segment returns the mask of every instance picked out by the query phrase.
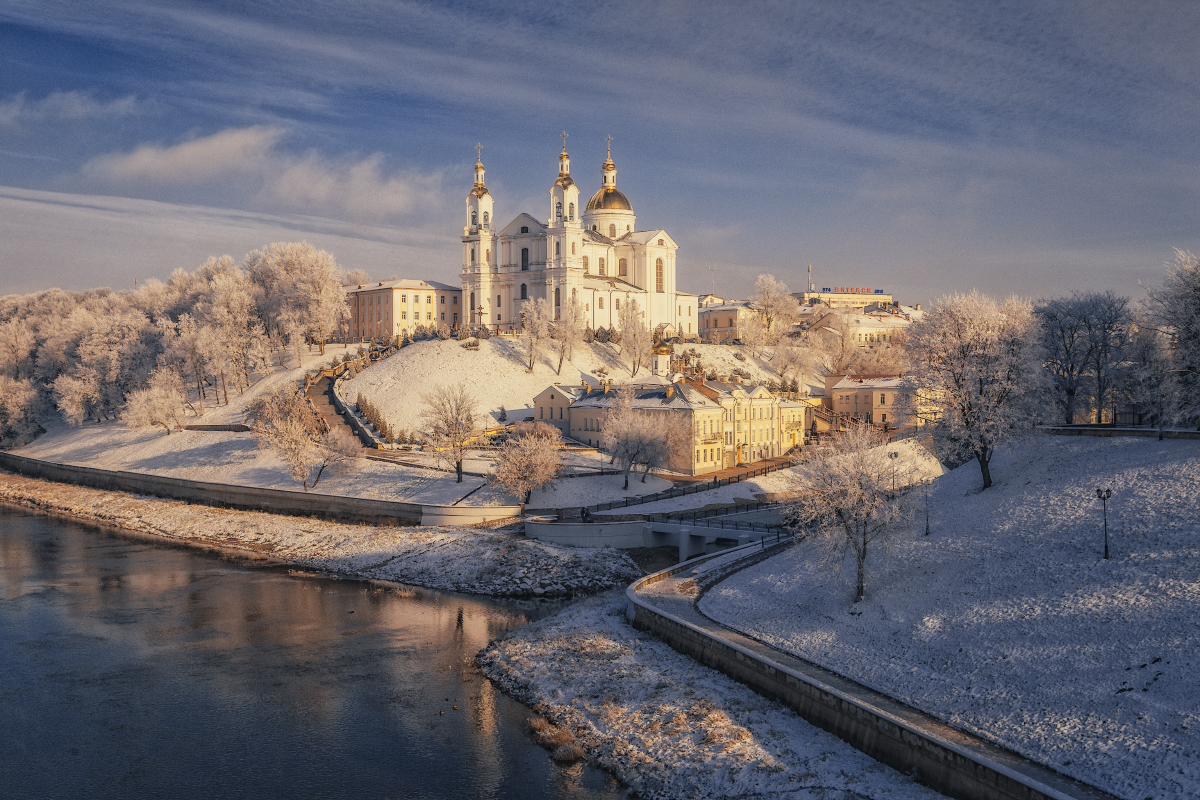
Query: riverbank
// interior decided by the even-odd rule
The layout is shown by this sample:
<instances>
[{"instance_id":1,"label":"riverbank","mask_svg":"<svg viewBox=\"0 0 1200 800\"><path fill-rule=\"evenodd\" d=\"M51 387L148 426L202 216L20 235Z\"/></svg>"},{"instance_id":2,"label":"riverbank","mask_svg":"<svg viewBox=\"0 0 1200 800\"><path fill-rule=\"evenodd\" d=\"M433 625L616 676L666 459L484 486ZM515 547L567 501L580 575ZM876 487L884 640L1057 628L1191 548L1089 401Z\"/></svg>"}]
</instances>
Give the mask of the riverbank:
<instances>
[{"instance_id":1,"label":"riverbank","mask_svg":"<svg viewBox=\"0 0 1200 800\"><path fill-rule=\"evenodd\" d=\"M483 673L505 690L549 719L559 729L566 729L590 762L610 771L644 798L690 798L743 797L923 800L941 797L799 718L789 710L758 695L745 686L701 665L627 624L624 594L611 593L580 601L549 618L524 627L489 645L476 660Z\"/></svg>"},{"instance_id":2,"label":"riverbank","mask_svg":"<svg viewBox=\"0 0 1200 800\"><path fill-rule=\"evenodd\" d=\"M562 597L623 586L643 573L626 554L618 550L558 547L498 529L354 525L314 519L217 508L43 481L0 471L0 504L210 549L218 549L254 560L293 564L359 578L392 581L423 587L499 597Z\"/></svg>"}]
</instances>

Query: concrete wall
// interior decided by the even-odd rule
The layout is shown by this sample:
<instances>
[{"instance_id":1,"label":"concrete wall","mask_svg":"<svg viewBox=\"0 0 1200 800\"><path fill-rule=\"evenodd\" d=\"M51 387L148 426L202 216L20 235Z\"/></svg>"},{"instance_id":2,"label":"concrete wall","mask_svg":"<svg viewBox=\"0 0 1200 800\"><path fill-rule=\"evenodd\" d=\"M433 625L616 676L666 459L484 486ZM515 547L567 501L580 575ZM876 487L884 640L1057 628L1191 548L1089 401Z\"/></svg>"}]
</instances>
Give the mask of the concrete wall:
<instances>
[{"instance_id":1,"label":"concrete wall","mask_svg":"<svg viewBox=\"0 0 1200 800\"><path fill-rule=\"evenodd\" d=\"M401 525L462 525L516 516L520 513L520 506L466 507L423 506L417 504L305 492L219 484L147 474L106 470L49 462L0 451L0 467L32 477L107 490L170 498L208 505L281 514L311 516L343 521Z\"/></svg>"},{"instance_id":2,"label":"concrete wall","mask_svg":"<svg viewBox=\"0 0 1200 800\"><path fill-rule=\"evenodd\" d=\"M832 733L876 759L953 798L965 800L1112 800L1111 796L947 726L892 699L814 665L804 674L703 630L667 612L653 608L637 597L638 589L698 565L712 556L694 559L635 582L628 588L629 616L634 627L654 633L673 648L792 708L807 721Z\"/></svg>"}]
</instances>

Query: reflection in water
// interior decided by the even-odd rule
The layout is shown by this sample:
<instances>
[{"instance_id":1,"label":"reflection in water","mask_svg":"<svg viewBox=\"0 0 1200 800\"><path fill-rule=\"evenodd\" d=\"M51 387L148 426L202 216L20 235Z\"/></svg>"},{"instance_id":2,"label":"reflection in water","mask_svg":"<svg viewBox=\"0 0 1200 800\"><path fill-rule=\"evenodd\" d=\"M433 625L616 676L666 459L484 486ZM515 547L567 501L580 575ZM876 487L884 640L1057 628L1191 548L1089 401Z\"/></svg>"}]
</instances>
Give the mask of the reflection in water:
<instances>
[{"instance_id":1,"label":"reflection in water","mask_svg":"<svg viewBox=\"0 0 1200 800\"><path fill-rule=\"evenodd\" d=\"M290 576L285 571L247 568L190 550L116 536L64 522L0 509L0 786L5 797L67 797L196 796L247 797L596 798L625 796L606 776L582 765L558 768L525 732L528 711L501 694L471 669L471 658L487 641L543 612L544 605L493 602L423 590L405 591L362 583Z\"/></svg>"}]
</instances>

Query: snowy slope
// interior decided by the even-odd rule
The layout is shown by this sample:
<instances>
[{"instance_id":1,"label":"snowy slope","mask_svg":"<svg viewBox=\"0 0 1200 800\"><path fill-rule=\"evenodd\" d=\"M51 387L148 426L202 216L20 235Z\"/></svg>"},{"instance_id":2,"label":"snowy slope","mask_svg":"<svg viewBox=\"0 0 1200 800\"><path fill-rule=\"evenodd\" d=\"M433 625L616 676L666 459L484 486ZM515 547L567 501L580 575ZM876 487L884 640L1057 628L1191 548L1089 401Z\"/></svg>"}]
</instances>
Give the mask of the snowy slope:
<instances>
[{"instance_id":1,"label":"snowy slope","mask_svg":"<svg viewBox=\"0 0 1200 800\"><path fill-rule=\"evenodd\" d=\"M1043 436L998 455L991 469L997 485L981 493L979 470L973 461L937 480L930 498L932 536L925 538L923 508L891 551L869 559L866 600L854 605L851 576L819 573L814 551L804 545L732 576L701 599L700 610L722 623L832 669L1044 763L1130 800L1200 797L1200 475L1200 442ZM1095 489L1112 487L1108 518L1112 559L1104 562L1101 508Z\"/></svg>"},{"instance_id":2,"label":"snowy slope","mask_svg":"<svg viewBox=\"0 0 1200 800\"><path fill-rule=\"evenodd\" d=\"M415 430L425 407L421 395L439 387L466 382L475 393L480 413L498 414L501 407L507 410L510 422L530 414L533 397L552 384L577 385L585 379L598 384L597 368L607 369L607 378L619 383L657 380L643 367L634 378L619 355L619 346L598 343L578 345L573 361L565 362L560 375L555 372L557 360L548 347L532 372L527 372L523 340L495 337L480 342L478 351L468 351L455 340L433 340L414 343L343 383L343 397L352 404L361 392L380 408L394 427ZM696 348L706 366L726 376L735 368L745 369L756 380L778 380L763 360L754 358L741 346L687 345L676 350ZM746 361L736 361L733 353L741 353Z\"/></svg>"}]
</instances>

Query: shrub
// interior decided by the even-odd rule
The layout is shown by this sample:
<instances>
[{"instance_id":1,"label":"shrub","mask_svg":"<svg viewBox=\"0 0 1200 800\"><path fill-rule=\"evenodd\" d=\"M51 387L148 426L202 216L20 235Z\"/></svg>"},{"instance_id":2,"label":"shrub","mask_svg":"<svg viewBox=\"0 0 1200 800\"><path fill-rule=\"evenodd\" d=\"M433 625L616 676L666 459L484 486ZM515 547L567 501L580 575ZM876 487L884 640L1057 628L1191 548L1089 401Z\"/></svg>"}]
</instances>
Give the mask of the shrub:
<instances>
[{"instance_id":1,"label":"shrub","mask_svg":"<svg viewBox=\"0 0 1200 800\"><path fill-rule=\"evenodd\" d=\"M469 339L463 342L462 342L460 346L467 350L476 351L479 349L479 339Z\"/></svg>"},{"instance_id":2,"label":"shrub","mask_svg":"<svg viewBox=\"0 0 1200 800\"><path fill-rule=\"evenodd\" d=\"M595 342L606 343L610 340L609 331L603 326L602 326L596 330L594 334Z\"/></svg>"},{"instance_id":3,"label":"shrub","mask_svg":"<svg viewBox=\"0 0 1200 800\"><path fill-rule=\"evenodd\" d=\"M451 336L451 331L448 325L444 321L437 327L437 337L441 340L448 340Z\"/></svg>"},{"instance_id":4,"label":"shrub","mask_svg":"<svg viewBox=\"0 0 1200 800\"><path fill-rule=\"evenodd\" d=\"M490 339L492 334L486 325L481 325L477 333L477 338L480 340L485 340Z\"/></svg>"},{"instance_id":5,"label":"shrub","mask_svg":"<svg viewBox=\"0 0 1200 800\"><path fill-rule=\"evenodd\" d=\"M596 336L595 332L591 329L590 325L585 327L583 334L583 338L586 343L591 343L595 341Z\"/></svg>"},{"instance_id":6,"label":"shrub","mask_svg":"<svg viewBox=\"0 0 1200 800\"><path fill-rule=\"evenodd\" d=\"M745 355L739 351L736 351L733 353L733 357L740 362L744 362L746 359Z\"/></svg>"}]
</instances>

